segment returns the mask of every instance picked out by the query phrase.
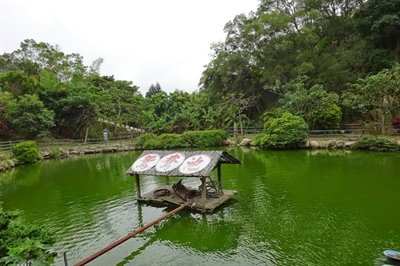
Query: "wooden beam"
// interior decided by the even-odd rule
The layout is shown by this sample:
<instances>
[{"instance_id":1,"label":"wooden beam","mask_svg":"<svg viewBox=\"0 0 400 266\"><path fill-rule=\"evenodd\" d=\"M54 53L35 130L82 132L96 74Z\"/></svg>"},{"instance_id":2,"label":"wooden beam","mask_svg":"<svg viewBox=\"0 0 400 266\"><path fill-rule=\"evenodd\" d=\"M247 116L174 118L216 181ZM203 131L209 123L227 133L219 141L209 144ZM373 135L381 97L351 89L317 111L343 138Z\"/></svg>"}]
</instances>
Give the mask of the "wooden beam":
<instances>
[{"instance_id":1,"label":"wooden beam","mask_svg":"<svg viewBox=\"0 0 400 266\"><path fill-rule=\"evenodd\" d=\"M162 220L173 214L186 207L186 204L181 204L180 206L158 218L155 220L135 231L122 238L108 246L99 251L87 258L75 264L74 266L81 266L86 264L92 261L107 252L128 240L129 239L135 236L150 227L151 227Z\"/></svg>"},{"instance_id":2,"label":"wooden beam","mask_svg":"<svg viewBox=\"0 0 400 266\"><path fill-rule=\"evenodd\" d=\"M137 198L141 198L141 194L140 183L139 174L135 174L136 188L136 194Z\"/></svg>"},{"instance_id":3,"label":"wooden beam","mask_svg":"<svg viewBox=\"0 0 400 266\"><path fill-rule=\"evenodd\" d=\"M206 192L207 194L206 189L206 177L203 177L201 178L202 182L202 212L204 213L206 209Z\"/></svg>"},{"instance_id":4,"label":"wooden beam","mask_svg":"<svg viewBox=\"0 0 400 266\"><path fill-rule=\"evenodd\" d=\"M219 163L217 164L217 168L218 178L219 188L221 192L221 194L223 194L222 183L222 177L221 164Z\"/></svg>"}]
</instances>

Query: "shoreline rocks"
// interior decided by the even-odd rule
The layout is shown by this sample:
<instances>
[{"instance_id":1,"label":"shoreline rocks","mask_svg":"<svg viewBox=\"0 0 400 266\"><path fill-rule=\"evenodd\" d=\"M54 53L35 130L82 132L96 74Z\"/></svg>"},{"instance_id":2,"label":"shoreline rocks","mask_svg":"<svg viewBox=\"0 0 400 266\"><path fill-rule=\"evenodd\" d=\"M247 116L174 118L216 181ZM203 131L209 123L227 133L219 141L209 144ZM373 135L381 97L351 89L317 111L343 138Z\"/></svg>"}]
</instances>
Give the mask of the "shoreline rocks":
<instances>
[{"instance_id":1,"label":"shoreline rocks","mask_svg":"<svg viewBox=\"0 0 400 266\"><path fill-rule=\"evenodd\" d=\"M82 147L76 146L58 148L58 149L45 148L41 148L40 151L43 159L58 158L64 158L81 155L93 154L106 153L110 153L135 150L135 147L131 144L112 144L114 145L91 146Z\"/></svg>"},{"instance_id":2,"label":"shoreline rocks","mask_svg":"<svg viewBox=\"0 0 400 266\"><path fill-rule=\"evenodd\" d=\"M39 151L43 160L46 160L56 158L67 158L84 155L104 153L110 153L128 151L132 151L136 148L131 144L111 144L113 145L89 146L82 146L60 147L51 147L39 148ZM0 172L6 171L15 167L20 163L15 159L0 159Z\"/></svg>"}]
</instances>

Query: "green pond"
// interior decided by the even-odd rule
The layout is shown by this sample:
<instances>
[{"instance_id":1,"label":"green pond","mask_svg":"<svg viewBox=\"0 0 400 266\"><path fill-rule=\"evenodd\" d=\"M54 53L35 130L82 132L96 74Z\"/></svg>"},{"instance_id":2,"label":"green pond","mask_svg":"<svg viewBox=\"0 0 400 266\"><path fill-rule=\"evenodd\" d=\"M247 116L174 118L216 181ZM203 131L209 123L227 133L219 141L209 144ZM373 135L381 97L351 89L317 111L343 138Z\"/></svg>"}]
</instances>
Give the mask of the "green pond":
<instances>
[{"instance_id":1,"label":"green pond","mask_svg":"<svg viewBox=\"0 0 400 266\"><path fill-rule=\"evenodd\" d=\"M204 214L181 210L88 264L93 265L305 265L400 265L386 260L382 252L387 249L400 250L400 153L311 150L281 151L267 151L237 147L214 148L223 149L242 161L242 165L222 165L223 188L235 190L239 193L211 214ZM19 166L11 171L0 173L0 200L6 210L21 209L24 221L51 229L58 239L55 249L60 253L55 265L65 265L62 254L66 251L69 265L73 265L121 238L172 210L173 207L155 206L139 203L135 199L135 177L123 174L140 155L141 151L83 156L66 159L55 159L32 165ZM141 177L142 194L165 183L164 177ZM201 182L196 178L186 178L183 183L188 186L197 187ZM178 182L176 177L169 182ZM215 170L212 177L218 176Z\"/></svg>"}]
</instances>

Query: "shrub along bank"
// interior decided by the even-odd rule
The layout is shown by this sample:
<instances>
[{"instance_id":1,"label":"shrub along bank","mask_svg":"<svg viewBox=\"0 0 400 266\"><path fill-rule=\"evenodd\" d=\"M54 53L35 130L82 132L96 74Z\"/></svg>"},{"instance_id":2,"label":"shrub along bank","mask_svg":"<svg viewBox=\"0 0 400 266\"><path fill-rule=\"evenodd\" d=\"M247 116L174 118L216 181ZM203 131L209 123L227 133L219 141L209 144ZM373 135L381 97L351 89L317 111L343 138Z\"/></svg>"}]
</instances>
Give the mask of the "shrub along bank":
<instances>
[{"instance_id":1,"label":"shrub along bank","mask_svg":"<svg viewBox=\"0 0 400 266\"><path fill-rule=\"evenodd\" d=\"M152 134L148 134L142 135L135 139L133 143L136 148L141 149L162 149L177 148L181 148L214 147L224 145L223 141L229 137L228 132L221 130L210 130L208 131L189 131L182 134L163 134L159 136Z\"/></svg>"}]
</instances>

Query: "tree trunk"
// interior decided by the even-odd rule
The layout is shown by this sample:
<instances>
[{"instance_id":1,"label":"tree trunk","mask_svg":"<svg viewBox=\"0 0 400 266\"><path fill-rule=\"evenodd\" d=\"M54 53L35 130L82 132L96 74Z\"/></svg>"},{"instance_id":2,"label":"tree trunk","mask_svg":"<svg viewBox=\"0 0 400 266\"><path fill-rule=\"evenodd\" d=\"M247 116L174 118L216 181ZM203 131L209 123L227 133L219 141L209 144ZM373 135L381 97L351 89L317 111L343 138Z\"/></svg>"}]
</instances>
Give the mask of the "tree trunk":
<instances>
[{"instance_id":1,"label":"tree trunk","mask_svg":"<svg viewBox=\"0 0 400 266\"><path fill-rule=\"evenodd\" d=\"M239 124L240 128L241 136L244 136L243 126L242 123L241 118L239 118Z\"/></svg>"},{"instance_id":2,"label":"tree trunk","mask_svg":"<svg viewBox=\"0 0 400 266\"><path fill-rule=\"evenodd\" d=\"M84 141L85 145L87 143L89 128L89 126L87 126L86 129Z\"/></svg>"},{"instance_id":3,"label":"tree trunk","mask_svg":"<svg viewBox=\"0 0 400 266\"><path fill-rule=\"evenodd\" d=\"M386 117L388 102L386 98L387 97L384 97L382 102L381 115L381 131L382 135L385 135L386 133Z\"/></svg>"},{"instance_id":4,"label":"tree trunk","mask_svg":"<svg viewBox=\"0 0 400 266\"><path fill-rule=\"evenodd\" d=\"M235 141L237 144L238 138L238 130L236 121L235 120L233 125L234 135Z\"/></svg>"}]
</instances>

